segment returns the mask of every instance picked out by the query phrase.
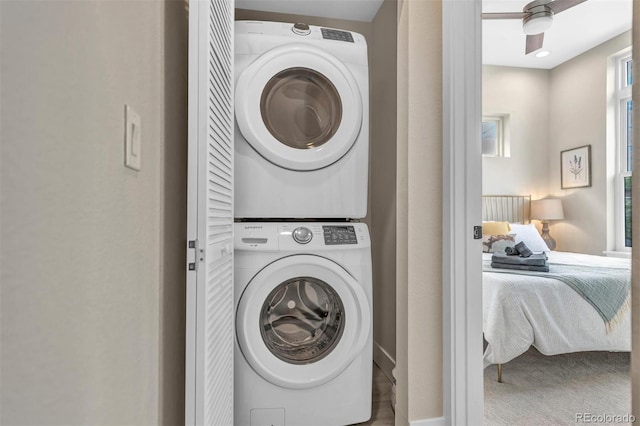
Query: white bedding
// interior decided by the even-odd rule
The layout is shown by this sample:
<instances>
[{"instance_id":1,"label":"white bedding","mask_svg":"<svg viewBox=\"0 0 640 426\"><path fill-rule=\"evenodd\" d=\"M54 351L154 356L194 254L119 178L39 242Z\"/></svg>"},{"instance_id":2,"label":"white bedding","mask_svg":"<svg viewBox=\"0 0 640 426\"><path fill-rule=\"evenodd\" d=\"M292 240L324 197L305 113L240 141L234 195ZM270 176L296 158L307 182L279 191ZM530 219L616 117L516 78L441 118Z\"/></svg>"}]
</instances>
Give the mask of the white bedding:
<instances>
[{"instance_id":1,"label":"white bedding","mask_svg":"<svg viewBox=\"0 0 640 426\"><path fill-rule=\"evenodd\" d=\"M630 308L619 323L608 334L602 318L590 304L565 283L549 278L516 274L483 272L483 329L485 339L488 343L484 356L485 367L491 364L505 363L524 353L532 345L546 355L585 351L631 351L630 330ZM549 263L591 265L620 268L625 267L630 269L630 259L624 259L563 252L548 252ZM484 261L490 260L491 253L483 253Z\"/></svg>"}]
</instances>

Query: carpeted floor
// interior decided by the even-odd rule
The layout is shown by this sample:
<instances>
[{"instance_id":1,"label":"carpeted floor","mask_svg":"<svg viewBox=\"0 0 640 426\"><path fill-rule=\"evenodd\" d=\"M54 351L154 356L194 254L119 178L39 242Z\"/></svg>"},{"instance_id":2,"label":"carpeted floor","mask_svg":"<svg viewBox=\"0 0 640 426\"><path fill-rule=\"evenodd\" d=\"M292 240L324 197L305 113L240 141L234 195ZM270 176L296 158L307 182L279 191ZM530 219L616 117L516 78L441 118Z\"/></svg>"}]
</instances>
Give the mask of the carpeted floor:
<instances>
[{"instance_id":1,"label":"carpeted floor","mask_svg":"<svg viewBox=\"0 0 640 426\"><path fill-rule=\"evenodd\" d=\"M612 417L608 418L609 422L586 421L589 415L596 416L621 416L628 415L630 408L630 353L591 352L545 356L533 348L526 353L503 366L503 383L497 383L496 365L487 367L484 373L485 407L484 424L489 426L496 425L573 425L585 423L614 424L628 424Z\"/></svg>"}]
</instances>

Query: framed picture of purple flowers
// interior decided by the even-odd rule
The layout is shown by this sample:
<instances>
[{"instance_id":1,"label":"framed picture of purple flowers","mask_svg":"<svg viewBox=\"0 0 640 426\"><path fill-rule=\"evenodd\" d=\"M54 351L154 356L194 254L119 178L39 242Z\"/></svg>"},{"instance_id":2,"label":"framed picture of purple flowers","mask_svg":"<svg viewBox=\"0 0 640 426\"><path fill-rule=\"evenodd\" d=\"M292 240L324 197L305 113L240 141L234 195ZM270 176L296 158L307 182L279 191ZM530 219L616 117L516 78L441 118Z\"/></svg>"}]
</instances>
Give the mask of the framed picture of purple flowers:
<instances>
[{"instance_id":1,"label":"framed picture of purple flowers","mask_svg":"<svg viewBox=\"0 0 640 426\"><path fill-rule=\"evenodd\" d=\"M590 160L591 148L590 144L585 146L579 147L567 150L561 152L561 189L567 189L585 187L591 187L591 162Z\"/></svg>"}]
</instances>

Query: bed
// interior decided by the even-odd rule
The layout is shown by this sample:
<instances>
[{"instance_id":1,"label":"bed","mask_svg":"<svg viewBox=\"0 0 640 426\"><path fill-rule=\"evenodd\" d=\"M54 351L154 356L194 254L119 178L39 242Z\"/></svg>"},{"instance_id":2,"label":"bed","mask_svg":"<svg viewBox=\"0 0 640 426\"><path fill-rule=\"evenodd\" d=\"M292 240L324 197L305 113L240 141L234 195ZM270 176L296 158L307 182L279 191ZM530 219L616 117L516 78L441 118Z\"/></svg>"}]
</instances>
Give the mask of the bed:
<instances>
[{"instance_id":1,"label":"bed","mask_svg":"<svg viewBox=\"0 0 640 426\"><path fill-rule=\"evenodd\" d=\"M483 253L483 329L485 342L484 365L498 364L498 380L501 381L502 365L526 352L532 345L542 353L548 355L585 351L631 351L630 289L630 259L625 259L554 251L547 254L551 274L530 274L504 270L494 270L490 265L492 253ZM566 282L558 273L572 268L604 279L616 275L629 283L616 289L620 302L607 322L592 304ZM502 221L528 224L531 196L483 196L483 219L485 223Z\"/></svg>"}]
</instances>

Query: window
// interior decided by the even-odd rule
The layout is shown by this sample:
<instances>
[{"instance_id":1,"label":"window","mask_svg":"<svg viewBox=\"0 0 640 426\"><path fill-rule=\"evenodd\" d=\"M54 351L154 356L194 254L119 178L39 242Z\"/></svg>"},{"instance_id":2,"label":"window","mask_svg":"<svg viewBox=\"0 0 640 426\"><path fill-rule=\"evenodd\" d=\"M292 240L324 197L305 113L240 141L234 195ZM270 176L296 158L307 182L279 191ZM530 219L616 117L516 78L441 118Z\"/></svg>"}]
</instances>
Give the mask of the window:
<instances>
[{"instance_id":1,"label":"window","mask_svg":"<svg viewBox=\"0 0 640 426\"><path fill-rule=\"evenodd\" d=\"M495 114L497 115L483 116L482 125L482 156L501 157L510 157L509 134L509 114Z\"/></svg>"},{"instance_id":2,"label":"window","mask_svg":"<svg viewBox=\"0 0 640 426\"><path fill-rule=\"evenodd\" d=\"M615 94L616 106L616 121L617 125L616 134L617 150L618 154L616 182L616 251L628 251L632 248L631 227L631 179L633 163L633 138L632 134L633 124L633 104L631 96L633 62L631 58L631 53L628 51L616 58L616 90Z\"/></svg>"}]
</instances>

